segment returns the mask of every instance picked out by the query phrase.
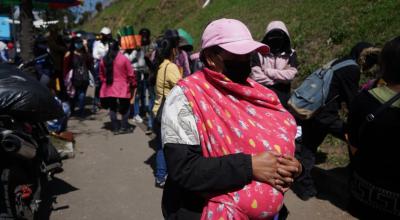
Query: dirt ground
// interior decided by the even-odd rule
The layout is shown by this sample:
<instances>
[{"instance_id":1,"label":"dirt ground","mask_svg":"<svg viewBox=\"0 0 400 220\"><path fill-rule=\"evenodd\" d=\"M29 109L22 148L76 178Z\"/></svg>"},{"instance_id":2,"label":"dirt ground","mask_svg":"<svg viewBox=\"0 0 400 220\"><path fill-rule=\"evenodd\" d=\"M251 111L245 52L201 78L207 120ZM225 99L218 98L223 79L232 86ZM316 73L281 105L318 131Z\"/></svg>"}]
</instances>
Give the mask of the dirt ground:
<instances>
[{"instance_id":1,"label":"dirt ground","mask_svg":"<svg viewBox=\"0 0 400 220\"><path fill-rule=\"evenodd\" d=\"M155 150L150 145L151 138L145 135L143 125L137 126L132 134L119 135L115 136L108 130L109 125L106 111L103 111L82 121L74 119L70 120L69 129L76 134L75 158L69 159L64 162L64 172L59 174L49 187L50 200L46 202L48 207L40 219L65 220L78 220L83 219L103 220L116 219L120 220L131 219L141 219L158 220L163 219L161 211L161 204L162 190L154 186L153 168L154 164ZM290 213L288 220L322 220L355 219L344 211L346 195L343 195L343 190L337 190L346 183L342 181L336 182L344 172L344 168L339 167L330 170L318 169L315 174L321 181L323 192L317 197L305 202L300 200L290 190L285 196L285 201Z\"/></svg>"}]
</instances>

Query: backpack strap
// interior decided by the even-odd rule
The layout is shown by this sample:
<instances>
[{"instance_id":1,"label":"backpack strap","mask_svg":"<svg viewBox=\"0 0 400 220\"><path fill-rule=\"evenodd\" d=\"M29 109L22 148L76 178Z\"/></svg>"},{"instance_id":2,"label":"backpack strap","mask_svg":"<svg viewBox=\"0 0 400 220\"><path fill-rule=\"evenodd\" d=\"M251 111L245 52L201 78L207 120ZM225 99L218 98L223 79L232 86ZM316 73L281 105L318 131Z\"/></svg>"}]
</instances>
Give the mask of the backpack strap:
<instances>
[{"instance_id":1,"label":"backpack strap","mask_svg":"<svg viewBox=\"0 0 400 220\"><path fill-rule=\"evenodd\" d=\"M398 93L389 100L386 102L374 112L367 115L366 117L366 121L371 122L387 108L389 107L400 98L400 93Z\"/></svg>"},{"instance_id":2,"label":"backpack strap","mask_svg":"<svg viewBox=\"0 0 400 220\"><path fill-rule=\"evenodd\" d=\"M165 92L164 94L165 88L166 74L167 68L169 64L170 63L166 64L166 66L164 70L164 74L163 87L163 93L162 97L164 98L165 96Z\"/></svg>"},{"instance_id":3,"label":"backpack strap","mask_svg":"<svg viewBox=\"0 0 400 220\"><path fill-rule=\"evenodd\" d=\"M347 66L351 66L353 65L358 66L358 64L352 59L347 59L347 60L340 62L332 66L331 67L333 71L335 71L342 68Z\"/></svg>"},{"instance_id":4,"label":"backpack strap","mask_svg":"<svg viewBox=\"0 0 400 220\"><path fill-rule=\"evenodd\" d=\"M395 102L399 99L400 99L400 93L398 93L389 100L386 102L376 110L374 112L367 115L363 123L361 125L358 134L359 139L361 139L362 135L363 134L367 124L375 120L375 118L383 112Z\"/></svg>"}]
</instances>

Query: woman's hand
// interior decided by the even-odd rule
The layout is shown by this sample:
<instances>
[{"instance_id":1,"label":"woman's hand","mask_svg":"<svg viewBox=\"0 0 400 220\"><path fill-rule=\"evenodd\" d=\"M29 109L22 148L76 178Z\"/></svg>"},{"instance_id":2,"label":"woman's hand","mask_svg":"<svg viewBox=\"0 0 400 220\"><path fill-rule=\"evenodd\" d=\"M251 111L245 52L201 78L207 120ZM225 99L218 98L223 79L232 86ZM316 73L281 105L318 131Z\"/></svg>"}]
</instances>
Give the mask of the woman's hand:
<instances>
[{"instance_id":1,"label":"woman's hand","mask_svg":"<svg viewBox=\"0 0 400 220\"><path fill-rule=\"evenodd\" d=\"M262 182L267 183L274 187L276 186L276 179L279 179L280 177L278 173L278 159L281 155L275 152L263 152L265 153L258 154L254 156L252 156L252 162L253 176L254 180L256 180Z\"/></svg>"},{"instance_id":2,"label":"woman's hand","mask_svg":"<svg viewBox=\"0 0 400 220\"><path fill-rule=\"evenodd\" d=\"M255 180L269 184L273 187L281 191L281 192L285 192L289 189L295 178L299 176L302 172L302 166L300 162L292 156L286 155L283 156L275 152L266 152L253 156L252 155L253 177Z\"/></svg>"},{"instance_id":3,"label":"woman's hand","mask_svg":"<svg viewBox=\"0 0 400 220\"><path fill-rule=\"evenodd\" d=\"M300 162L295 158L293 156L287 155L282 155L284 156L277 158L278 162L277 171L280 177L276 181L277 188L284 192L288 190L291 185L294 181L294 179L298 177L302 172L302 166Z\"/></svg>"}]
</instances>

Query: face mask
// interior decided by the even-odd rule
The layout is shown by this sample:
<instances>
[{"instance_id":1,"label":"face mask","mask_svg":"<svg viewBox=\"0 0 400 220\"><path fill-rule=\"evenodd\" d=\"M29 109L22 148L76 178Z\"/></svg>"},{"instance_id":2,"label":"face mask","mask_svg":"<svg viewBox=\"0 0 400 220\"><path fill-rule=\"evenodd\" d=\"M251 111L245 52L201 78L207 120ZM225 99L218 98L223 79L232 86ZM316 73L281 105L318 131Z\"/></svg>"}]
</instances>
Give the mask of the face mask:
<instances>
[{"instance_id":1,"label":"face mask","mask_svg":"<svg viewBox=\"0 0 400 220\"><path fill-rule=\"evenodd\" d=\"M270 47L271 53L275 54L279 54L279 53L283 52L284 40L283 38L272 38L271 40L270 38L268 42Z\"/></svg>"},{"instance_id":2,"label":"face mask","mask_svg":"<svg viewBox=\"0 0 400 220\"><path fill-rule=\"evenodd\" d=\"M224 60L223 63L224 63L224 67L223 74L225 75L234 82L244 84L249 76L251 72L251 67L250 60L242 61Z\"/></svg>"},{"instance_id":3,"label":"face mask","mask_svg":"<svg viewBox=\"0 0 400 220\"><path fill-rule=\"evenodd\" d=\"M80 49L82 49L83 45L82 43L76 43L74 44L75 48L79 50Z\"/></svg>"}]
</instances>

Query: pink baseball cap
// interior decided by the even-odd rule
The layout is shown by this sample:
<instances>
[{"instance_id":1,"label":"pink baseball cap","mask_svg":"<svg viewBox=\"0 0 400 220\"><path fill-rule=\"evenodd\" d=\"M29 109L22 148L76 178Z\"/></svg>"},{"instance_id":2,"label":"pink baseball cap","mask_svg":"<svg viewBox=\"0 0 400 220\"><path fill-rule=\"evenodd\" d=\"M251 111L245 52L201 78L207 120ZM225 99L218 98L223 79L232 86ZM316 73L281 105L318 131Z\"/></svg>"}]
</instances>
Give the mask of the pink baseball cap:
<instances>
[{"instance_id":1,"label":"pink baseball cap","mask_svg":"<svg viewBox=\"0 0 400 220\"><path fill-rule=\"evenodd\" d=\"M250 53L254 51L257 51L265 55L269 53L269 47L266 45L259 42L253 40L252 36L246 25L239 21L240 20L222 18L214 21L209 24L205 29L202 36L202 49L208 48L217 45L227 51L234 54L241 55Z\"/></svg>"}]
</instances>

